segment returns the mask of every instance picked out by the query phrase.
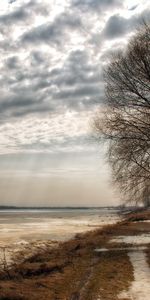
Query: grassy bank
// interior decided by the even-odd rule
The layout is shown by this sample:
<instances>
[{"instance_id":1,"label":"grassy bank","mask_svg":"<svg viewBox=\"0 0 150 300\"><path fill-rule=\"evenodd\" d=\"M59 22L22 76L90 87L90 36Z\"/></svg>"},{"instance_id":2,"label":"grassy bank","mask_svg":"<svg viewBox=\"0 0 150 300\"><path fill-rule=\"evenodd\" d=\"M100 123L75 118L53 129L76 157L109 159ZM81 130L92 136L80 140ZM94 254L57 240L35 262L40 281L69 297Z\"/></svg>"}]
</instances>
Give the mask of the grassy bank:
<instances>
[{"instance_id":1,"label":"grassy bank","mask_svg":"<svg viewBox=\"0 0 150 300\"><path fill-rule=\"evenodd\" d=\"M133 279L133 268L130 262L126 249L127 245L122 243L118 244L114 242L110 244L110 240L117 236L134 235L145 233L150 231L150 223L140 222L138 217L132 213L132 220L130 215L126 216L126 220L116 224L107 226L85 234L78 234L74 239L61 243L53 248L48 248L35 254L21 263L16 263L8 270L3 270L0 274L0 299L14 299L38 300L36 299L65 300L95 300L99 299L108 300L117 300L120 293L124 290L128 289ZM106 248L111 250L107 251L95 252L96 248L101 249ZM150 252L148 247L147 252L147 259L150 264ZM150 213L146 213L146 219L150 218ZM122 251L118 251L118 248L122 248Z\"/></svg>"}]
</instances>

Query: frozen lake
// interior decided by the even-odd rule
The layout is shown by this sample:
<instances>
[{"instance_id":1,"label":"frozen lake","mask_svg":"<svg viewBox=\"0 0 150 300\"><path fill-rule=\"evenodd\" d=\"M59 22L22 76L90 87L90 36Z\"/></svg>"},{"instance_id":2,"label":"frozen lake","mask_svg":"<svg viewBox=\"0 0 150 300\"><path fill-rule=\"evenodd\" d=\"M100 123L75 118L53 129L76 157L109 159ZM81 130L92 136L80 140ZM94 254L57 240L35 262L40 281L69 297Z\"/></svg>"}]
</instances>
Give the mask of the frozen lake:
<instances>
[{"instance_id":1,"label":"frozen lake","mask_svg":"<svg viewBox=\"0 0 150 300\"><path fill-rule=\"evenodd\" d=\"M92 230L98 226L102 226L106 224L111 224L117 221L119 218L117 214L118 210L114 209L101 208L99 209L44 209L28 210L0 210L0 246L6 244L14 243L22 241L45 240L57 240L55 241L65 240L72 237L77 233L84 232L88 230Z\"/></svg>"}]
</instances>

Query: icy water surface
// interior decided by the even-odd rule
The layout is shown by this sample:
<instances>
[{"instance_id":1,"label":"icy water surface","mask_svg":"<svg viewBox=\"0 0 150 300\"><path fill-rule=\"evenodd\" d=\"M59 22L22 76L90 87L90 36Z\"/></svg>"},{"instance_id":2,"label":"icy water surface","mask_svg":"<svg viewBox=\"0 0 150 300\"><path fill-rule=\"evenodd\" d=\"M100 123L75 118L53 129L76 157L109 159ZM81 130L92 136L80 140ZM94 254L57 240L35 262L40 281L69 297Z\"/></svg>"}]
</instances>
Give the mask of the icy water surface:
<instances>
[{"instance_id":1,"label":"icy water surface","mask_svg":"<svg viewBox=\"0 0 150 300\"><path fill-rule=\"evenodd\" d=\"M61 240L65 240L72 237L77 233L84 232L106 224L111 224L117 221L119 218L117 214L118 210L112 209L103 208L101 209L66 209L32 210L4 210L0 211L0 246L9 243L16 243L37 240L55 240L59 241Z\"/></svg>"}]
</instances>

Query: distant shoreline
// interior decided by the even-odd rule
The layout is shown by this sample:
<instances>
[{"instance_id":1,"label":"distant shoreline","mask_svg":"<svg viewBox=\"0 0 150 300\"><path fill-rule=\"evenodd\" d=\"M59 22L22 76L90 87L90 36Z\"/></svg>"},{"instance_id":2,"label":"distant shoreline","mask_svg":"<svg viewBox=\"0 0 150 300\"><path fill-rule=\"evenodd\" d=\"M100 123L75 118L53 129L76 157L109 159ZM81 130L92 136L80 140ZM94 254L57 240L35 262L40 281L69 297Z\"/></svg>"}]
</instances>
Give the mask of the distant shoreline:
<instances>
[{"instance_id":1,"label":"distant shoreline","mask_svg":"<svg viewBox=\"0 0 150 300\"><path fill-rule=\"evenodd\" d=\"M119 211L120 207L116 206L108 206L92 207L66 207L68 206L64 207L32 207L16 206L0 206L0 210L11 210L15 209L20 210L36 210L40 209L41 210L46 210L44 209L49 210L47 209L51 210L55 210L58 209L67 210L65 209L70 210L68 209L72 210L75 209L73 210L87 209L85 210L94 209L118 209Z\"/></svg>"}]
</instances>

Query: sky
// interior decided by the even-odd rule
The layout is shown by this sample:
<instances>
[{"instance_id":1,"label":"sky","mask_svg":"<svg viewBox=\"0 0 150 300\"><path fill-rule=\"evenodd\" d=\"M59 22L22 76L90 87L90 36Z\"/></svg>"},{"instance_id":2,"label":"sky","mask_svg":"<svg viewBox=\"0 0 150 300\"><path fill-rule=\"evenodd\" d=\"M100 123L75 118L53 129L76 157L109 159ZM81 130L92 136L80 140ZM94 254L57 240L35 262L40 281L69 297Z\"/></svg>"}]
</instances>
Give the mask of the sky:
<instances>
[{"instance_id":1,"label":"sky","mask_svg":"<svg viewBox=\"0 0 150 300\"><path fill-rule=\"evenodd\" d=\"M93 118L96 113L101 110L105 101L103 75L103 68L109 61L111 54L124 49L129 39L139 27L143 18L148 20L150 13L150 5L148 0L14 0L0 0L0 7L0 205L39 206L95 206L116 205L120 203L120 195L111 182L111 170L105 159L105 147L96 140L92 127Z\"/></svg>"}]
</instances>

